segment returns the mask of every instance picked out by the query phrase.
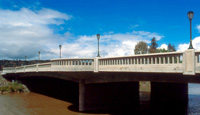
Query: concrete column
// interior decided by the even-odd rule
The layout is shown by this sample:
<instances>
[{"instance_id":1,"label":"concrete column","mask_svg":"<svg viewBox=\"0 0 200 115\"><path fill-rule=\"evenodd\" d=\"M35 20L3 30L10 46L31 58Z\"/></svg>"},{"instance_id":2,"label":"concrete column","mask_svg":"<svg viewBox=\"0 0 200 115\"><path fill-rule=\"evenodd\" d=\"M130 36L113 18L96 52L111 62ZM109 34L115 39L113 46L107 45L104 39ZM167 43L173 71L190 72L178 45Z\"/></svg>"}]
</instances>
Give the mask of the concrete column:
<instances>
[{"instance_id":1,"label":"concrete column","mask_svg":"<svg viewBox=\"0 0 200 115\"><path fill-rule=\"evenodd\" d=\"M165 63L166 58L164 56L163 59L163 64L166 64L166 61Z\"/></svg>"},{"instance_id":2,"label":"concrete column","mask_svg":"<svg viewBox=\"0 0 200 115\"><path fill-rule=\"evenodd\" d=\"M155 64L157 64L157 57L155 57Z\"/></svg>"},{"instance_id":3,"label":"concrete column","mask_svg":"<svg viewBox=\"0 0 200 115\"><path fill-rule=\"evenodd\" d=\"M153 62L153 58L151 56L151 64L155 64Z\"/></svg>"},{"instance_id":4,"label":"concrete column","mask_svg":"<svg viewBox=\"0 0 200 115\"><path fill-rule=\"evenodd\" d=\"M147 59L147 64L151 64L149 62L149 56Z\"/></svg>"},{"instance_id":5,"label":"concrete column","mask_svg":"<svg viewBox=\"0 0 200 115\"><path fill-rule=\"evenodd\" d=\"M180 56L176 56L177 62L178 65L180 62L179 57L180 59Z\"/></svg>"},{"instance_id":6,"label":"concrete column","mask_svg":"<svg viewBox=\"0 0 200 115\"><path fill-rule=\"evenodd\" d=\"M172 56L172 64L174 64L175 63L174 56Z\"/></svg>"},{"instance_id":7,"label":"concrete column","mask_svg":"<svg viewBox=\"0 0 200 115\"><path fill-rule=\"evenodd\" d=\"M94 72L99 72L99 58L101 57L96 57L94 60Z\"/></svg>"},{"instance_id":8,"label":"concrete column","mask_svg":"<svg viewBox=\"0 0 200 115\"><path fill-rule=\"evenodd\" d=\"M189 49L185 51L183 55L183 60L184 70L183 74L186 75L195 75L195 64L196 66L195 59L195 50L193 49Z\"/></svg>"},{"instance_id":9,"label":"concrete column","mask_svg":"<svg viewBox=\"0 0 200 115\"><path fill-rule=\"evenodd\" d=\"M85 96L85 80L80 80L79 83L79 111L83 111L82 112L86 110L86 104L85 106L86 101Z\"/></svg>"},{"instance_id":10,"label":"concrete column","mask_svg":"<svg viewBox=\"0 0 200 115\"><path fill-rule=\"evenodd\" d=\"M196 54L195 58L195 62L197 65L198 61L198 58Z\"/></svg>"},{"instance_id":11,"label":"concrete column","mask_svg":"<svg viewBox=\"0 0 200 115\"><path fill-rule=\"evenodd\" d=\"M94 65L94 60L91 60L91 65ZM103 65L102 62L101 60L101 65Z\"/></svg>"},{"instance_id":12,"label":"concrete column","mask_svg":"<svg viewBox=\"0 0 200 115\"><path fill-rule=\"evenodd\" d=\"M136 60L135 62L135 57L133 60L133 64L135 64Z\"/></svg>"},{"instance_id":13,"label":"concrete column","mask_svg":"<svg viewBox=\"0 0 200 115\"><path fill-rule=\"evenodd\" d=\"M159 57L159 64L161 64L161 57Z\"/></svg>"},{"instance_id":14,"label":"concrete column","mask_svg":"<svg viewBox=\"0 0 200 115\"><path fill-rule=\"evenodd\" d=\"M167 57L167 63L170 64L170 57Z\"/></svg>"}]
</instances>

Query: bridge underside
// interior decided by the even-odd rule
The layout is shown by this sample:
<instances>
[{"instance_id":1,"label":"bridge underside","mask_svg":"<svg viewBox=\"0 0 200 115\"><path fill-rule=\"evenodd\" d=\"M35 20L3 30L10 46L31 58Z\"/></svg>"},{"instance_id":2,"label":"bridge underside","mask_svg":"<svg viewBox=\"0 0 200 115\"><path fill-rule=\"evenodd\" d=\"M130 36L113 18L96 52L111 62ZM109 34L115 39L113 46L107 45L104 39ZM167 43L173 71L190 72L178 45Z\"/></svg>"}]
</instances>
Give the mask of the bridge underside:
<instances>
[{"instance_id":1,"label":"bridge underside","mask_svg":"<svg viewBox=\"0 0 200 115\"><path fill-rule=\"evenodd\" d=\"M67 80L79 83L80 80L85 80L86 85L87 84L96 83L102 83L121 82L133 82L142 81L161 82L182 83L200 83L200 74L192 75L193 76L188 75L184 75L180 73L138 73L120 72L101 72L97 73L91 72L26 72L28 73L7 74L3 76L6 78L11 78L28 77L43 76L56 78L60 79Z\"/></svg>"},{"instance_id":2,"label":"bridge underside","mask_svg":"<svg viewBox=\"0 0 200 115\"><path fill-rule=\"evenodd\" d=\"M59 72L44 73L40 72L38 73L27 73L7 74L3 77L10 79L20 79L24 77L39 76L44 76L66 80L76 82L79 84L79 91L75 94L78 94L79 100L79 111L102 110L110 109L115 110L125 109L135 110L139 108L139 85L138 81L151 81L151 105L154 105L155 108L160 107L166 108L166 106L173 108L181 107L180 108L187 106L188 98L188 83L200 83L199 73L194 76L184 76L181 74L170 74L166 73L164 74L159 73L155 74L151 73L131 73L109 72L101 72L97 73L89 72Z\"/></svg>"}]
</instances>

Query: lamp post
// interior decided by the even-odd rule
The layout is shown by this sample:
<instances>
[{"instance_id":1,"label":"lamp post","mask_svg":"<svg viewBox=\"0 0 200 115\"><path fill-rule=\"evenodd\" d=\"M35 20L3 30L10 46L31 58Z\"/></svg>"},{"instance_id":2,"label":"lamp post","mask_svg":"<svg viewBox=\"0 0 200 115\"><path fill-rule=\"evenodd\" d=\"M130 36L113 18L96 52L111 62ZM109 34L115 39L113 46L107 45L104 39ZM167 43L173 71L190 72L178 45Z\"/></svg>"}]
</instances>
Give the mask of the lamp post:
<instances>
[{"instance_id":1,"label":"lamp post","mask_svg":"<svg viewBox=\"0 0 200 115\"><path fill-rule=\"evenodd\" d=\"M95 35L97 36L98 44L98 53L97 57L100 57L99 50L99 44L100 34Z\"/></svg>"},{"instance_id":2,"label":"lamp post","mask_svg":"<svg viewBox=\"0 0 200 115\"><path fill-rule=\"evenodd\" d=\"M38 54L39 58L38 56L39 59L37 60L40 60L40 51L38 51Z\"/></svg>"},{"instance_id":3,"label":"lamp post","mask_svg":"<svg viewBox=\"0 0 200 115\"><path fill-rule=\"evenodd\" d=\"M192 26L191 28L192 24L192 19L194 14L193 11L189 11L188 13L188 17L190 21L190 44L188 49L193 49L192 42Z\"/></svg>"},{"instance_id":4,"label":"lamp post","mask_svg":"<svg viewBox=\"0 0 200 115\"><path fill-rule=\"evenodd\" d=\"M61 57L61 51L62 45L59 45L60 51L60 59Z\"/></svg>"}]
</instances>

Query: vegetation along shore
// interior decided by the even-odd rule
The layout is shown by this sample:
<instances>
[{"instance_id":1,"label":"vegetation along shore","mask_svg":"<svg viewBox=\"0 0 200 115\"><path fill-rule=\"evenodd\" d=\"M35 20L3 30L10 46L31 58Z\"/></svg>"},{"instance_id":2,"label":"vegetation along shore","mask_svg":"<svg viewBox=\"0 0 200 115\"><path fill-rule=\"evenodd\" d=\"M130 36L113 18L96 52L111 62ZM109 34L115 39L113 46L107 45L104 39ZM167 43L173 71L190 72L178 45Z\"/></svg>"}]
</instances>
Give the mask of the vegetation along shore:
<instances>
[{"instance_id":1,"label":"vegetation along shore","mask_svg":"<svg viewBox=\"0 0 200 115\"><path fill-rule=\"evenodd\" d=\"M1 72L0 75L0 94L11 93L18 93L25 92L29 92L29 90L26 86L22 84L17 81L15 81L11 82L7 80L1 76Z\"/></svg>"}]
</instances>

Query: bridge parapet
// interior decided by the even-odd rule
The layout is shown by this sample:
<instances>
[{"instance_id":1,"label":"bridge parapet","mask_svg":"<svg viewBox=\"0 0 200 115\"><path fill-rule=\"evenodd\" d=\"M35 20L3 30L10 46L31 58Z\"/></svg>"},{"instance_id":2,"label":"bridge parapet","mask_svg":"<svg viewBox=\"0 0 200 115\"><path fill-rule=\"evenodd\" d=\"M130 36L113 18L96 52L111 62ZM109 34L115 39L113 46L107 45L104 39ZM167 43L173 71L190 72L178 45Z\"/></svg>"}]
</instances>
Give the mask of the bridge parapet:
<instances>
[{"instance_id":1,"label":"bridge parapet","mask_svg":"<svg viewBox=\"0 0 200 115\"><path fill-rule=\"evenodd\" d=\"M51 61L52 65L51 69L53 70L51 71L94 71L94 59L92 58L69 58L65 59L52 59Z\"/></svg>"},{"instance_id":2,"label":"bridge parapet","mask_svg":"<svg viewBox=\"0 0 200 115\"><path fill-rule=\"evenodd\" d=\"M183 52L171 52L169 53L161 53L147 54L143 54L131 56L116 57L104 58L99 59L99 71L109 71L134 72L166 72L166 73L170 72L175 73L179 73L183 72L183 59Z\"/></svg>"},{"instance_id":3,"label":"bridge parapet","mask_svg":"<svg viewBox=\"0 0 200 115\"><path fill-rule=\"evenodd\" d=\"M9 67L3 68L3 73L1 74L12 73L33 72L44 72L48 71L57 72L80 72L84 71L89 72L87 71L94 72L139 72L160 73L182 73L185 75L195 75L196 73L200 73L200 51L195 51L194 49L190 49L183 52L169 52L165 53L143 54L130 56L112 57L103 58L99 57L93 58L78 58L56 59L52 59L50 63L42 63L38 64L28 65L17 67Z\"/></svg>"}]
</instances>

